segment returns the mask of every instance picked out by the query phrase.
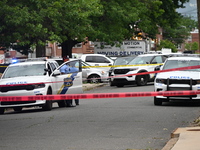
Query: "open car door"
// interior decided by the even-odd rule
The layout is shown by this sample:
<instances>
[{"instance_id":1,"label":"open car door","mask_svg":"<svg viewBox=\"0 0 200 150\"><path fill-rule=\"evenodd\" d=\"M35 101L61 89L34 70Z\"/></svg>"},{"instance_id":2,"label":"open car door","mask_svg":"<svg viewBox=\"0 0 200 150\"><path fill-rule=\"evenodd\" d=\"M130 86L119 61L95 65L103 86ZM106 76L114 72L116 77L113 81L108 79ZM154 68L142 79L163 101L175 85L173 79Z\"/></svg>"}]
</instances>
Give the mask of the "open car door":
<instances>
[{"instance_id":1,"label":"open car door","mask_svg":"<svg viewBox=\"0 0 200 150\"><path fill-rule=\"evenodd\" d=\"M52 74L52 80L54 89L57 89L52 93L55 94L81 94L83 93L82 84L82 69L81 60L77 59L77 60L68 61L64 63L55 70L54 71ZM69 67L70 73L65 74L61 74L60 69L63 65L68 65Z\"/></svg>"}]
</instances>

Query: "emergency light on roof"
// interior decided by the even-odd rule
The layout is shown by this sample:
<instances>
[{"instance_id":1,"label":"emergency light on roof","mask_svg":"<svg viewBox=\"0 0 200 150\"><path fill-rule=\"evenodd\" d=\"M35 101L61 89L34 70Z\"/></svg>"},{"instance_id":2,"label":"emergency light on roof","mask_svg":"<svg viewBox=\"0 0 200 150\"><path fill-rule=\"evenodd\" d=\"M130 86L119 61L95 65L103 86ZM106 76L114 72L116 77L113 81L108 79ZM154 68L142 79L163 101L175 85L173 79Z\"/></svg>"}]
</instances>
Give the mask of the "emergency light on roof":
<instances>
[{"instance_id":1,"label":"emergency light on roof","mask_svg":"<svg viewBox=\"0 0 200 150\"><path fill-rule=\"evenodd\" d=\"M21 59L13 58L12 60L12 64L16 63L21 62L27 61L27 59Z\"/></svg>"},{"instance_id":2,"label":"emergency light on roof","mask_svg":"<svg viewBox=\"0 0 200 150\"><path fill-rule=\"evenodd\" d=\"M45 57L40 57L36 58L28 58L27 61L45 61L49 58Z\"/></svg>"}]
</instances>

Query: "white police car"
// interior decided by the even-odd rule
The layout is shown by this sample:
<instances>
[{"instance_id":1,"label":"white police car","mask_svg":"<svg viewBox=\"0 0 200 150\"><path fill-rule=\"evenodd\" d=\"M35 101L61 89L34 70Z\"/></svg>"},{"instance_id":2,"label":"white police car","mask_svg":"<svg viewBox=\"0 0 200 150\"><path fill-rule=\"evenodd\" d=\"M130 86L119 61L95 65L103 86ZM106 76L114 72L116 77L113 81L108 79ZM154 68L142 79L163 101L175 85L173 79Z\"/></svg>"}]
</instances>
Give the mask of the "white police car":
<instances>
[{"instance_id":1,"label":"white police car","mask_svg":"<svg viewBox=\"0 0 200 150\"><path fill-rule=\"evenodd\" d=\"M133 74L145 72L154 71L155 67L159 65L157 64L161 64L171 55L167 54L142 54L144 55L139 55L136 57L125 66L120 67L116 67L110 72L110 76L111 74L112 78L110 78L110 85L113 86L122 87L125 85L131 84L135 84L135 82L138 86L142 86L147 84L147 82L153 81L155 76L155 74L136 75L130 75Z\"/></svg>"},{"instance_id":2,"label":"white police car","mask_svg":"<svg viewBox=\"0 0 200 150\"><path fill-rule=\"evenodd\" d=\"M0 96L27 96L40 95L63 94L76 94L83 93L82 86L82 72L81 63L78 59L73 61L78 69L78 72L75 72L67 74L61 74L59 70L62 65L72 63L72 61L64 62L60 67L56 61L45 59L46 60L29 61L12 64L7 67L2 76L0 82ZM3 114L6 108L12 108L16 111L21 111L23 107L41 106L45 110L52 110L52 102L58 102L59 107L63 107L67 104L65 100L34 100L32 101L18 101L0 102L0 114Z\"/></svg>"},{"instance_id":3,"label":"white police car","mask_svg":"<svg viewBox=\"0 0 200 150\"><path fill-rule=\"evenodd\" d=\"M200 68L197 69L181 70L180 70L168 72L162 72L157 74L154 83L154 90L158 92L159 91L175 91L194 90L200 90ZM161 70L171 69L176 68L194 66L200 65L200 57L186 57L182 56L184 57L174 57L168 58L164 64L161 68ZM185 95L183 96L168 96L170 97L158 96L154 97L154 105L162 105L162 102L167 102L173 100L186 100L190 101L195 100L200 100L200 95Z\"/></svg>"}]
</instances>

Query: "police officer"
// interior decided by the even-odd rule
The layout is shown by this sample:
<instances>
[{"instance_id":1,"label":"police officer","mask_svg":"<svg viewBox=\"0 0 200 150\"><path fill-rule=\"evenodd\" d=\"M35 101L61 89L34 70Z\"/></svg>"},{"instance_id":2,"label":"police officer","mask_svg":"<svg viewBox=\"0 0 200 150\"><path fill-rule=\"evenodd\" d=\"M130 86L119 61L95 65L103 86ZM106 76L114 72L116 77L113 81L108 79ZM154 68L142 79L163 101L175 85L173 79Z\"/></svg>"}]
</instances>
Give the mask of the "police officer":
<instances>
[{"instance_id":1,"label":"police officer","mask_svg":"<svg viewBox=\"0 0 200 150\"><path fill-rule=\"evenodd\" d=\"M66 65L63 65L60 69L61 74L65 74L70 73L70 69L69 65L65 64ZM72 104L72 99L68 100L66 100L66 107L74 107ZM68 56L64 56L63 59L64 63L65 62L69 60L69 57Z\"/></svg>"}]
</instances>

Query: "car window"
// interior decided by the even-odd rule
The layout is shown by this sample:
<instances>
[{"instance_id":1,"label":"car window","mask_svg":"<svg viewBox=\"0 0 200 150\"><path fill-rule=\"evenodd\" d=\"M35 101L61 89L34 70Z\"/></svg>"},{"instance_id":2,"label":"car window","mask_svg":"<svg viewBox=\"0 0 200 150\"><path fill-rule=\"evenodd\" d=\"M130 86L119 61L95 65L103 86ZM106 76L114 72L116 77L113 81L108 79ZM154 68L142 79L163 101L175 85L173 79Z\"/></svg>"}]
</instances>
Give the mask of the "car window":
<instances>
[{"instance_id":1,"label":"car window","mask_svg":"<svg viewBox=\"0 0 200 150\"><path fill-rule=\"evenodd\" d=\"M86 56L86 62L90 62L99 63L111 63L109 60L104 57L100 56Z\"/></svg>"},{"instance_id":2,"label":"car window","mask_svg":"<svg viewBox=\"0 0 200 150\"><path fill-rule=\"evenodd\" d=\"M165 62L165 60L169 57L171 56L169 56L163 55L162 58L163 58L163 62Z\"/></svg>"},{"instance_id":3,"label":"car window","mask_svg":"<svg viewBox=\"0 0 200 150\"><path fill-rule=\"evenodd\" d=\"M111 61L107 62L109 61L105 58L100 56L95 56L96 62L101 63L107 63L108 62L109 63Z\"/></svg>"},{"instance_id":4,"label":"car window","mask_svg":"<svg viewBox=\"0 0 200 150\"><path fill-rule=\"evenodd\" d=\"M178 68L182 67L186 67L200 65L200 61L194 60L170 60L166 61L166 62L163 67L164 70L169 69ZM200 68L196 68L198 69L191 69L189 70L196 71L200 71Z\"/></svg>"},{"instance_id":5,"label":"car window","mask_svg":"<svg viewBox=\"0 0 200 150\"><path fill-rule=\"evenodd\" d=\"M153 56L145 56L141 57L137 57L130 62L129 63L130 65L143 64L149 64Z\"/></svg>"},{"instance_id":6,"label":"car window","mask_svg":"<svg viewBox=\"0 0 200 150\"><path fill-rule=\"evenodd\" d=\"M77 60L75 61L71 61L67 63L66 63L69 67L69 69L70 73L79 72L81 71L81 61Z\"/></svg>"},{"instance_id":7,"label":"car window","mask_svg":"<svg viewBox=\"0 0 200 150\"><path fill-rule=\"evenodd\" d=\"M86 56L86 60L84 61L89 62L93 62L93 56Z\"/></svg>"},{"instance_id":8,"label":"car window","mask_svg":"<svg viewBox=\"0 0 200 150\"><path fill-rule=\"evenodd\" d=\"M53 71L58 67L59 66L57 66L52 62L51 61L50 65Z\"/></svg>"},{"instance_id":9,"label":"car window","mask_svg":"<svg viewBox=\"0 0 200 150\"><path fill-rule=\"evenodd\" d=\"M163 63L163 61L162 56L157 56L155 57L154 57L151 63L152 64Z\"/></svg>"},{"instance_id":10,"label":"car window","mask_svg":"<svg viewBox=\"0 0 200 150\"><path fill-rule=\"evenodd\" d=\"M129 62L135 58L136 57L119 57L121 58L117 58L114 62L114 65L125 65L129 63Z\"/></svg>"}]
</instances>

